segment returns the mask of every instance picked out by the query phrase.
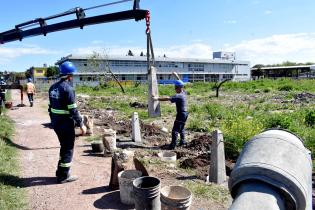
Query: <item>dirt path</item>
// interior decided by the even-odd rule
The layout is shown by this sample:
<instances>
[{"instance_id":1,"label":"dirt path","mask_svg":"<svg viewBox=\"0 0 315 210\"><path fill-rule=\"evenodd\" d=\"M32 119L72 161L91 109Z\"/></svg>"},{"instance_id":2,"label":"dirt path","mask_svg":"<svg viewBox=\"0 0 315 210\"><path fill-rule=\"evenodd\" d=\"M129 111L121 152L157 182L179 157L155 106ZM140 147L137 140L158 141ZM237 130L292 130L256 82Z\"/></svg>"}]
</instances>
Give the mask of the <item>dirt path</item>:
<instances>
[{"instance_id":1,"label":"dirt path","mask_svg":"<svg viewBox=\"0 0 315 210\"><path fill-rule=\"evenodd\" d=\"M16 105L20 103L18 91L12 91L12 99L15 107L7 114L14 120L16 128L16 133L12 143L19 149L20 164L22 169L22 178L24 185L27 189L29 205L29 209L39 209L43 210L62 209L68 210L73 209L79 210L80 209L127 209L129 208L119 203L119 192L109 192L107 187L109 182L110 174L110 158L105 158L100 155L92 155L89 144L80 139L76 141L73 164L72 162L72 174L79 175L79 180L73 183L61 184L56 184L55 173L56 166L59 154L59 143L57 137L52 129L48 128L49 118L47 111L47 99L35 97L35 103L34 107L16 107Z\"/></svg>"}]
</instances>

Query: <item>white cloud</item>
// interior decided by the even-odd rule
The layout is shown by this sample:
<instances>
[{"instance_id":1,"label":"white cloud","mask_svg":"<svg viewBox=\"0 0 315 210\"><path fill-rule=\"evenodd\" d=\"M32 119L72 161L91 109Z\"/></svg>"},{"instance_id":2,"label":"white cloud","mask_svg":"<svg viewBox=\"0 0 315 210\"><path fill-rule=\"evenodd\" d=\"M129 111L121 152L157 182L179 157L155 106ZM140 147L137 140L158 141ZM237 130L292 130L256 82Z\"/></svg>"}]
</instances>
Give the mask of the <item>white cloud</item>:
<instances>
[{"instance_id":1,"label":"white cloud","mask_svg":"<svg viewBox=\"0 0 315 210\"><path fill-rule=\"evenodd\" d=\"M236 59L250 61L252 66L258 63L265 64L271 64L280 63L284 61L301 62L315 62L315 33L299 33L297 34L287 34L273 35L268 37L257 39L240 41L242 42L236 44L226 43L222 46L222 50L236 52ZM156 57L166 55L169 57L180 58L212 58L213 49L209 44L202 42L192 43L181 45L175 45L167 47L160 47L154 48L155 54ZM92 54L94 51L104 55L120 55L122 56L127 54L128 50L132 50L135 55L140 55L141 52L146 53L146 48L137 46L127 45L122 46L118 45L113 45L106 48L98 47L91 47L74 49L69 53L82 54ZM216 51L221 49L214 49Z\"/></svg>"},{"instance_id":2,"label":"white cloud","mask_svg":"<svg viewBox=\"0 0 315 210\"><path fill-rule=\"evenodd\" d=\"M212 50L210 46L206 44L202 43L191 43L193 44L181 45L176 45L164 48L154 48L155 56L163 56L164 54L169 57L184 58L211 58L212 56ZM72 49L73 53L78 54L92 54L93 52L97 52L104 55L126 55L129 50L130 50L136 55L140 55L141 51L142 52L146 53L146 48L131 46L123 46L113 45L105 48L100 47L96 47L90 46L91 47Z\"/></svg>"},{"instance_id":3,"label":"white cloud","mask_svg":"<svg viewBox=\"0 0 315 210\"><path fill-rule=\"evenodd\" d=\"M241 43L227 47L225 50L231 51L235 51L238 59L248 60L251 61L251 64L258 64L256 63L269 64L280 63L287 60L295 62L302 62L315 61L315 33L300 33L296 34L287 34L275 35L264 38L251 40L242 41Z\"/></svg>"},{"instance_id":4,"label":"white cloud","mask_svg":"<svg viewBox=\"0 0 315 210\"><path fill-rule=\"evenodd\" d=\"M236 24L238 22L235 20L224 20L224 22L223 20L224 24Z\"/></svg>"},{"instance_id":5,"label":"white cloud","mask_svg":"<svg viewBox=\"0 0 315 210\"><path fill-rule=\"evenodd\" d=\"M273 13L272 12L271 10L265 10L264 13L265 15L269 15Z\"/></svg>"},{"instance_id":6,"label":"white cloud","mask_svg":"<svg viewBox=\"0 0 315 210\"><path fill-rule=\"evenodd\" d=\"M58 52L53 50L45 49L35 45L23 45L23 47L0 47L0 64L6 63L11 61L17 58L22 56L33 55L51 55L58 54Z\"/></svg>"}]
</instances>

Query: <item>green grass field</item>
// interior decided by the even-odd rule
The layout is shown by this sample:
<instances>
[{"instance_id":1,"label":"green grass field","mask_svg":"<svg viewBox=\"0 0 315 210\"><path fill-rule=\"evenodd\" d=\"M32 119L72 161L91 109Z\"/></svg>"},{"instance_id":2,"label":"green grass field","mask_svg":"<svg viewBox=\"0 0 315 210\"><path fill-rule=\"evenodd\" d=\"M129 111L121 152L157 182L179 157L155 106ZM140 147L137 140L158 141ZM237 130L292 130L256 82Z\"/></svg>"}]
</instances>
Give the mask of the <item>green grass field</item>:
<instances>
[{"instance_id":1,"label":"green grass field","mask_svg":"<svg viewBox=\"0 0 315 210\"><path fill-rule=\"evenodd\" d=\"M215 98L214 83L199 83L187 84L185 88L188 94L188 105L189 117L186 127L190 131L210 132L216 129L222 129L226 143L226 153L229 158L236 158L247 140L266 129L276 127L290 130L301 137L305 141L305 145L315 154L315 131L314 127L315 119L315 104L312 98L310 102L297 100L298 95L304 92L315 94L315 80L297 80L285 79L271 80L267 79L265 80L242 82L228 82L223 85L220 91L220 98ZM91 96L103 96L101 97L92 97L89 101L89 107L96 108L113 109L119 111L122 118L130 118L134 111L138 112L141 119L145 121L153 121L157 119L148 119L147 108L139 109L132 108L129 104L135 102L147 104L147 85L131 86L125 88L126 94L123 94L118 87L98 87L94 88L86 87L78 87L76 92L87 94ZM161 102L162 118L173 118L175 115L175 106L167 102ZM174 95L174 88L170 85L161 86L159 86L159 95Z\"/></svg>"},{"instance_id":2,"label":"green grass field","mask_svg":"<svg viewBox=\"0 0 315 210\"><path fill-rule=\"evenodd\" d=\"M8 117L4 116L0 116L0 177L0 209L7 210L26 209L26 204L25 189L21 188L22 184L19 177L20 168L18 162L17 151L15 147L14 147L10 138L11 138L14 131L13 127L13 123Z\"/></svg>"}]
</instances>

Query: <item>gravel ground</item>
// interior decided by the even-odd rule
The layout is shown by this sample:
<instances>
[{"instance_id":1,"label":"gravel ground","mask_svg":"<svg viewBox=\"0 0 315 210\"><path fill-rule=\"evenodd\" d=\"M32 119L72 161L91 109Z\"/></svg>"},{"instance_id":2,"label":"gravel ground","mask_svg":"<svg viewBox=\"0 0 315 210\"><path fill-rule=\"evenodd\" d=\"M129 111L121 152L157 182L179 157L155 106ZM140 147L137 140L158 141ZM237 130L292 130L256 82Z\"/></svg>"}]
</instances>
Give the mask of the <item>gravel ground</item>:
<instances>
[{"instance_id":1,"label":"gravel ground","mask_svg":"<svg viewBox=\"0 0 315 210\"><path fill-rule=\"evenodd\" d=\"M16 129L15 135L13 140L15 145L18 149L21 168L21 178L24 183L23 187L27 189L28 202L29 204L28 209L48 210L59 209L65 210L112 209L133 209L133 206L126 206L120 203L119 195L119 191L110 191L108 187L110 176L111 162L111 158L106 158L101 154L93 154L90 145L81 137L76 140L75 150L72 165L72 174L79 176L79 180L71 183L61 184L56 184L55 172L59 154L59 142L53 130L49 128L49 117L47 111L47 97L36 96L34 108L29 106L21 107L17 106L20 102L19 91L12 91L13 109L8 112L8 115L14 120ZM194 198L191 208L193 210L221 210L225 209L222 204L204 199L200 199ZM164 178L161 174L161 180L163 185L170 185L178 182L174 177L167 175ZM169 174L168 169L164 173Z\"/></svg>"},{"instance_id":2,"label":"gravel ground","mask_svg":"<svg viewBox=\"0 0 315 210\"><path fill-rule=\"evenodd\" d=\"M15 107L20 103L18 91L12 91L13 109L8 112L8 115L15 121L16 131L13 141L19 152L20 163L22 172L21 177L27 190L29 205L28 209L52 210L53 209L85 209L130 209L119 203L119 192L110 192L107 187L109 182L110 176L111 159L102 157L101 155L95 155L91 153L90 145L80 138L76 140L74 159L72 165L72 173L79 176L79 180L75 182L64 184L56 184L55 171L59 154L59 143L57 137L52 129L48 128L49 118L47 111L47 100L35 97L35 103L34 107Z\"/></svg>"}]
</instances>

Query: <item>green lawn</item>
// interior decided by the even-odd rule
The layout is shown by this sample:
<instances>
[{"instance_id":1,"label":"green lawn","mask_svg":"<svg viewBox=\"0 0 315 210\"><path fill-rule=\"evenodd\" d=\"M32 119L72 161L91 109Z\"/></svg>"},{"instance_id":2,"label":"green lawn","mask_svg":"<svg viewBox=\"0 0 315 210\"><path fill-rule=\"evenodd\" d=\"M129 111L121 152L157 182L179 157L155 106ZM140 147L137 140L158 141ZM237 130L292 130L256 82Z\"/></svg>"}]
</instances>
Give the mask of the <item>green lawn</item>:
<instances>
[{"instance_id":1,"label":"green lawn","mask_svg":"<svg viewBox=\"0 0 315 210\"><path fill-rule=\"evenodd\" d=\"M301 137L305 141L305 145L315 154L315 131L314 127L315 119L315 104L314 99L306 99L310 102L297 100L298 95L306 92L311 94L315 94L315 80L297 80L285 79L271 80L267 79L265 80L242 82L226 82L221 88L219 98L215 98L214 83L200 83L186 84L185 88L188 94L188 106L189 116L186 128L192 131L210 132L216 129L222 129L226 143L226 152L228 157L235 158L241 150L245 142L255 135L266 129L276 127L290 130ZM147 85L137 85L125 87L126 94L123 94L118 87L109 86L92 88L88 87L78 87L77 92L99 97L92 97L87 104L92 108L110 108L119 111L123 118L131 118L132 112L138 112L141 120L152 121L156 119L148 119L147 108L137 109L129 106L129 103L136 102L147 104L148 90ZM167 102L161 102L162 118L173 118L175 115L175 109L174 105ZM159 85L159 91L160 95L174 95L174 87L171 85Z\"/></svg>"},{"instance_id":2,"label":"green lawn","mask_svg":"<svg viewBox=\"0 0 315 210\"><path fill-rule=\"evenodd\" d=\"M0 209L3 210L26 209L26 204L25 189L21 188L22 184L19 178L19 166L17 156L17 149L14 147L10 138L11 138L14 131L13 127L13 123L8 117L4 116L0 116L0 177Z\"/></svg>"}]
</instances>

